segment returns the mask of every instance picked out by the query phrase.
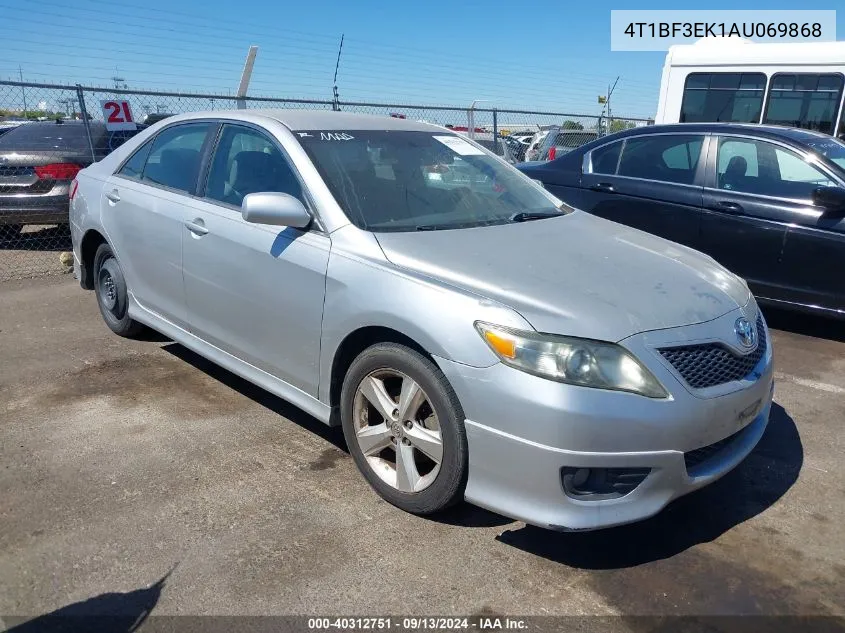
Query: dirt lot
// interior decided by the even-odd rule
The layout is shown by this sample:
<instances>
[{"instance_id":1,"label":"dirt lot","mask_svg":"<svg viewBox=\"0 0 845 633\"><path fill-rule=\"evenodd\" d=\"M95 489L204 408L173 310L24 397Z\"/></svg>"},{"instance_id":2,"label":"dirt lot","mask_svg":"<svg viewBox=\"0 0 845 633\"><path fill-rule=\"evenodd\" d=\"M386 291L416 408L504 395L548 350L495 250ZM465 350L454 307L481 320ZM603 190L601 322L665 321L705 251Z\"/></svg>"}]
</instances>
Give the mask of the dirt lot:
<instances>
[{"instance_id":1,"label":"dirt lot","mask_svg":"<svg viewBox=\"0 0 845 633\"><path fill-rule=\"evenodd\" d=\"M380 501L357 474L340 435L280 400L211 365L180 346L153 336L148 341L128 342L109 333L101 320L92 294L82 291L70 276L0 283L0 617L38 615L101 595L142 591L173 570L164 587L152 588L155 614L746 614L845 614L845 488L843 470L845 407L845 324L770 312L778 376L772 423L757 449L739 468L716 484L678 501L652 521L586 535L545 532L466 505L434 521L409 516Z\"/></svg>"}]
</instances>

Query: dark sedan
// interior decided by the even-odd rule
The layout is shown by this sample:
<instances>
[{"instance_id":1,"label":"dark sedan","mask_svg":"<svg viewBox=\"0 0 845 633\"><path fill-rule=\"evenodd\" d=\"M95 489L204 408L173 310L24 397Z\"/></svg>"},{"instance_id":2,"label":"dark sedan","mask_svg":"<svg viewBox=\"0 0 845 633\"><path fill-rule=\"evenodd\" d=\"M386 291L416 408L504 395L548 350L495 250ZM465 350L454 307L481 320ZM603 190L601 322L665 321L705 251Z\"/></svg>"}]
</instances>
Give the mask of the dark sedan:
<instances>
[{"instance_id":1,"label":"dark sedan","mask_svg":"<svg viewBox=\"0 0 845 633\"><path fill-rule=\"evenodd\" d=\"M137 131L108 132L103 123L90 122L91 144L83 123L78 121L52 122L32 122L20 125L0 136L0 225L5 227L3 234L14 234L25 224L64 224L68 222L70 185L79 170L93 162L92 157L99 161Z\"/></svg>"},{"instance_id":2,"label":"dark sedan","mask_svg":"<svg viewBox=\"0 0 845 633\"><path fill-rule=\"evenodd\" d=\"M845 317L845 143L832 137L805 130L766 126L731 124L682 124L633 129L597 139L555 160L538 165L518 166L525 174L544 183L549 191L576 208L679 242L706 253L745 279L759 300Z\"/></svg>"}]
</instances>

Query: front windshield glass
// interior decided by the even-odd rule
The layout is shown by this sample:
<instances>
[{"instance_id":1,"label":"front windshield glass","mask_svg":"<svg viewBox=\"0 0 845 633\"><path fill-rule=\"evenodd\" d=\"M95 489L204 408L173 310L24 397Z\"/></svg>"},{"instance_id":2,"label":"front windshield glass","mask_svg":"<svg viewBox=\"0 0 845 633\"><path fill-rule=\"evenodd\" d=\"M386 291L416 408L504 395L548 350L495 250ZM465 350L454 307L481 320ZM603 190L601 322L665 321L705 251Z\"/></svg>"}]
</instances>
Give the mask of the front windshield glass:
<instances>
[{"instance_id":1,"label":"front windshield glass","mask_svg":"<svg viewBox=\"0 0 845 633\"><path fill-rule=\"evenodd\" d=\"M296 135L334 196L352 222L358 227L375 232L451 229L497 224L562 214L561 203L523 175L460 136L446 132L349 130L345 131L296 131Z\"/></svg>"},{"instance_id":2,"label":"front windshield glass","mask_svg":"<svg viewBox=\"0 0 845 633\"><path fill-rule=\"evenodd\" d=\"M807 145L833 162L837 164L841 168L845 169L845 143L835 138L832 137L828 138L821 138L803 139Z\"/></svg>"}]
</instances>

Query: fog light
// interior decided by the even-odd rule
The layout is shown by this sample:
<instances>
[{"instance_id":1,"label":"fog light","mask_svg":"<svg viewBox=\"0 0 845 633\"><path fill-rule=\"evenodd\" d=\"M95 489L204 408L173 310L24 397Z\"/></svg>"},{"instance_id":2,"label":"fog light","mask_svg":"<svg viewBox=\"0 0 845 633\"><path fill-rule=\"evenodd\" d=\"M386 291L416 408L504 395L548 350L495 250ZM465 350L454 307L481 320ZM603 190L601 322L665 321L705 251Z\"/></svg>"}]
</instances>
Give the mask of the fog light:
<instances>
[{"instance_id":1,"label":"fog light","mask_svg":"<svg viewBox=\"0 0 845 633\"><path fill-rule=\"evenodd\" d=\"M651 468L588 468L562 467L561 472L561 480L565 493L571 498L587 501L596 501L617 498L627 495L643 482L650 472Z\"/></svg>"}]
</instances>

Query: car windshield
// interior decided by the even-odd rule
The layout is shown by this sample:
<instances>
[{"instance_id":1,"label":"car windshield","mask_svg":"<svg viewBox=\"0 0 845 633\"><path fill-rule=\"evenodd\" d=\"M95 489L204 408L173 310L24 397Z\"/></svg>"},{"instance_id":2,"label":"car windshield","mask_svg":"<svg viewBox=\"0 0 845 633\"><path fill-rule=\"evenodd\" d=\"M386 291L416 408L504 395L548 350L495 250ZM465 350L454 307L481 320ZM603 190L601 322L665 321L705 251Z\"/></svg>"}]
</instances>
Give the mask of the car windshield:
<instances>
[{"instance_id":1,"label":"car windshield","mask_svg":"<svg viewBox=\"0 0 845 633\"><path fill-rule=\"evenodd\" d=\"M845 169L845 143L833 137L827 138L813 138L809 140L805 139L805 143L815 151L823 155L843 169Z\"/></svg>"},{"instance_id":2,"label":"car windshield","mask_svg":"<svg viewBox=\"0 0 845 633\"><path fill-rule=\"evenodd\" d=\"M521 221L565 213L559 201L517 171L462 137L447 132L350 130L329 132L319 131L297 131L296 135L341 207L356 226L371 231L401 231L453 229Z\"/></svg>"}]
</instances>

